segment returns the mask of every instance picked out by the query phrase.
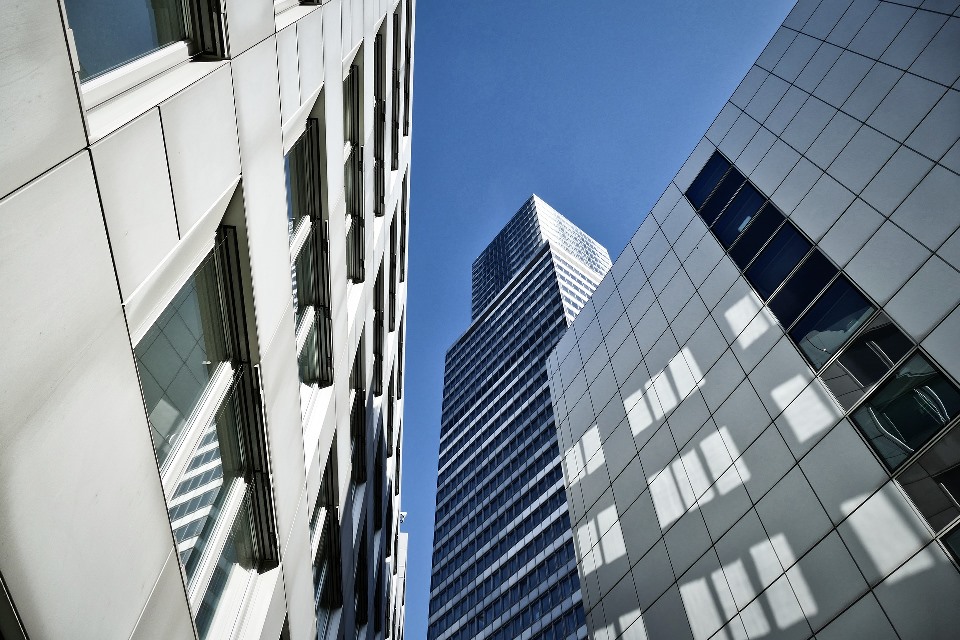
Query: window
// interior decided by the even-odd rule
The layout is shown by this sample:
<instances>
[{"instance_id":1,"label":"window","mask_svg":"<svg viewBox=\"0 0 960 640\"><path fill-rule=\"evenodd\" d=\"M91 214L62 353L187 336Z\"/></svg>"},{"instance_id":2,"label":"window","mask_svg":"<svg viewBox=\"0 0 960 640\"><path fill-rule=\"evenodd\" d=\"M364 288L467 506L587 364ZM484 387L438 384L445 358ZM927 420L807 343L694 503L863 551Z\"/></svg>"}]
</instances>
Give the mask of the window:
<instances>
[{"instance_id":1,"label":"window","mask_svg":"<svg viewBox=\"0 0 960 640\"><path fill-rule=\"evenodd\" d=\"M837 268L819 251L815 249L772 299L769 304L770 309L784 327L789 327L838 272Z\"/></svg>"},{"instance_id":2,"label":"window","mask_svg":"<svg viewBox=\"0 0 960 640\"><path fill-rule=\"evenodd\" d=\"M398 5L397 10L393 14L392 22L393 29L392 38L393 42L392 59L392 112L391 135L391 169L396 171L399 167L399 138L401 95L401 17L400 11L403 5Z\"/></svg>"},{"instance_id":3,"label":"window","mask_svg":"<svg viewBox=\"0 0 960 640\"><path fill-rule=\"evenodd\" d=\"M365 248L365 225L363 207L363 148L360 144L360 134L362 118L361 86L362 76L359 66L355 64L351 66L343 88L344 110L344 127L345 143L348 148L344 169L345 185L345 196L347 208L347 277L354 283L362 282L365 278L364 258Z\"/></svg>"},{"instance_id":4,"label":"window","mask_svg":"<svg viewBox=\"0 0 960 640\"><path fill-rule=\"evenodd\" d=\"M319 541L313 565L314 588L318 638L326 638L328 630L334 628L336 611L342 607L341 545L340 540L341 533L338 520L337 473L336 459L337 451L337 438L335 434L322 477L321 484L310 525L311 542L319 535Z\"/></svg>"},{"instance_id":5,"label":"window","mask_svg":"<svg viewBox=\"0 0 960 640\"><path fill-rule=\"evenodd\" d=\"M405 174L401 188L400 211L399 270L399 282L404 282L406 274L406 263L408 223L407 207L408 193L408 179Z\"/></svg>"},{"instance_id":6,"label":"window","mask_svg":"<svg viewBox=\"0 0 960 640\"><path fill-rule=\"evenodd\" d=\"M389 231L389 252L390 256L389 269L389 331L396 331L397 293L398 280L397 245L397 228L398 216L395 214L391 220Z\"/></svg>"},{"instance_id":7,"label":"window","mask_svg":"<svg viewBox=\"0 0 960 640\"><path fill-rule=\"evenodd\" d=\"M68 23L76 48L79 79L82 83L87 107L92 107L196 55L225 57L225 45L219 8L213 0L156 0L131 2L127 0L102 0L98 2L83 0L64 0ZM126 69L119 75L112 72L136 60L138 66Z\"/></svg>"},{"instance_id":8,"label":"window","mask_svg":"<svg viewBox=\"0 0 960 640\"><path fill-rule=\"evenodd\" d=\"M758 213L765 200L764 196L757 191L752 185L746 184L740 190L721 216L717 220L713 227L714 232L721 244L728 250Z\"/></svg>"},{"instance_id":9,"label":"window","mask_svg":"<svg viewBox=\"0 0 960 640\"><path fill-rule=\"evenodd\" d=\"M719 153L715 153L708 161L687 190L686 195L695 209L699 209L705 202L730 167L730 163Z\"/></svg>"},{"instance_id":10,"label":"window","mask_svg":"<svg viewBox=\"0 0 960 640\"><path fill-rule=\"evenodd\" d=\"M784 221L783 215L772 205L768 203L753 219L733 245L730 251L730 256L734 263L742 270L746 268L763 246Z\"/></svg>"},{"instance_id":11,"label":"window","mask_svg":"<svg viewBox=\"0 0 960 640\"><path fill-rule=\"evenodd\" d=\"M363 364L365 337L361 336L355 357L350 379L350 392L351 408L350 417L351 439L352 480L355 485L359 485L365 482L366 478L367 421L366 406L365 371Z\"/></svg>"},{"instance_id":12,"label":"window","mask_svg":"<svg viewBox=\"0 0 960 640\"><path fill-rule=\"evenodd\" d=\"M913 345L912 341L894 326L888 317L881 312L861 331L841 353L837 360L827 367L822 374L822 378L843 407L849 409L905 355Z\"/></svg>"},{"instance_id":13,"label":"window","mask_svg":"<svg viewBox=\"0 0 960 640\"><path fill-rule=\"evenodd\" d=\"M378 396L383 394L385 325L384 320L384 265L382 263L376 277L373 295L374 318L373 331L373 393Z\"/></svg>"},{"instance_id":14,"label":"window","mask_svg":"<svg viewBox=\"0 0 960 640\"><path fill-rule=\"evenodd\" d=\"M759 254L744 274L754 287L761 299L768 299L811 248L811 244L790 225L784 225L774 236Z\"/></svg>"},{"instance_id":15,"label":"window","mask_svg":"<svg viewBox=\"0 0 960 640\"><path fill-rule=\"evenodd\" d=\"M731 199L737 191L744 183L745 179L735 167L731 167L725 177L700 210L700 215L708 226L713 224Z\"/></svg>"},{"instance_id":16,"label":"window","mask_svg":"<svg viewBox=\"0 0 960 640\"><path fill-rule=\"evenodd\" d=\"M412 64L411 60L412 48L412 32L413 18L411 0L405 0L406 27L405 38L404 86L404 136L408 136L410 132L411 115L410 100L412 89Z\"/></svg>"},{"instance_id":17,"label":"window","mask_svg":"<svg viewBox=\"0 0 960 640\"><path fill-rule=\"evenodd\" d=\"M920 353L915 353L862 404L852 415L854 421L889 469L895 469L927 442L960 412L960 391Z\"/></svg>"},{"instance_id":18,"label":"window","mask_svg":"<svg viewBox=\"0 0 960 640\"><path fill-rule=\"evenodd\" d=\"M960 517L960 430L952 429L928 451L923 454L899 474L897 479L936 534Z\"/></svg>"},{"instance_id":19,"label":"window","mask_svg":"<svg viewBox=\"0 0 960 640\"><path fill-rule=\"evenodd\" d=\"M800 319L790 331L790 336L813 367L819 369L840 350L843 345L872 314L876 309L844 278L838 278Z\"/></svg>"},{"instance_id":20,"label":"window","mask_svg":"<svg viewBox=\"0 0 960 640\"><path fill-rule=\"evenodd\" d=\"M291 267L292 298L295 318L302 402L301 406L305 411L314 388L328 386L333 382L331 291L329 256L329 227L326 213L323 209L321 169L322 165L322 127L318 120L312 118L307 121L305 131L286 155L284 164L287 190L287 221L292 260Z\"/></svg>"},{"instance_id":21,"label":"window","mask_svg":"<svg viewBox=\"0 0 960 640\"><path fill-rule=\"evenodd\" d=\"M386 88L385 71L385 51L383 34L382 30L375 36L374 49L374 184L374 215L379 216L385 215L385 166L384 157L385 135L385 113L386 105L384 96Z\"/></svg>"},{"instance_id":22,"label":"window","mask_svg":"<svg viewBox=\"0 0 960 640\"><path fill-rule=\"evenodd\" d=\"M149 425L178 552L201 637L218 634L219 620L233 619L253 571L274 568L278 562L275 519L273 511L258 379L249 362L239 271L235 230L222 226L214 250L201 263L134 349Z\"/></svg>"}]
</instances>

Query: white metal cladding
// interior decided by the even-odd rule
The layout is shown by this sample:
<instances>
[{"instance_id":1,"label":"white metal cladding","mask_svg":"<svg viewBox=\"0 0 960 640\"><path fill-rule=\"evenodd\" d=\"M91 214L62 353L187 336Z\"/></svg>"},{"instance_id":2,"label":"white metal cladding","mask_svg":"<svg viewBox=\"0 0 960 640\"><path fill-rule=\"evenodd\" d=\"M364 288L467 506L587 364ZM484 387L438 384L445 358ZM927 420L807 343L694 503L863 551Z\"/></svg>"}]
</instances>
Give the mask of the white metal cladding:
<instances>
[{"instance_id":1,"label":"white metal cladding","mask_svg":"<svg viewBox=\"0 0 960 640\"><path fill-rule=\"evenodd\" d=\"M36 638L191 638L196 636L197 586L186 584L178 553L190 546L174 542L168 509L201 493L219 477L200 454L178 462L185 484L172 483L166 500L151 441L134 349L211 248L219 225L236 227L250 364L259 378L280 566L252 576L245 588L224 598L210 637L315 638L317 631L313 570L318 537L310 534L325 467L335 461L335 509L322 509L369 521L368 556L366 586L369 611L382 602L383 624L359 624L353 604L358 545L349 523L340 533L349 563L339 568L343 603L324 632L402 637L407 537L399 532L403 388L366 399L368 468L374 468L377 426L395 441L384 447L381 483L371 472L347 505L351 474L349 386L355 356L367 361L365 388L371 391L374 276L379 265L406 258L386 230L409 211L410 131L404 127L397 137L398 169L386 169L384 216L373 216L373 161L363 162L367 279L356 284L347 283L344 210L343 65L352 61L362 69L361 145L371 161L375 123L373 106L374 38L381 31L390 52L395 15L405 44L414 42L416 0L334 0L313 4L226 1L221 14L225 59L188 60L170 68L163 55L137 59L111 72L107 88L80 82L70 24L70 0L44 6L11 5L0 8L0 73L8 87L0 98L0 118L11 132L0 141L0 241L2 269L0 324L6 336L0 405L0 512L0 576L24 635ZM298 377L298 346L293 314L284 157L311 117L321 124L322 211L328 235L332 385L304 388ZM383 389L392 378L402 385L401 335L405 321L406 280L386 269L395 282L397 323L383 339ZM395 84L386 82L384 98L411 91L413 54L401 45ZM374 504L383 504L386 526L374 533ZM228 531L212 530L212 548L223 548ZM236 511L243 497L233 491L224 509ZM208 396L203 419L225 395ZM202 564L209 580L217 558L209 557ZM204 450L195 431L189 445ZM387 78L395 60L385 55ZM176 524L196 522L196 512Z\"/></svg>"},{"instance_id":2,"label":"white metal cladding","mask_svg":"<svg viewBox=\"0 0 960 640\"><path fill-rule=\"evenodd\" d=\"M827 370L813 371L784 327L684 195L718 149L853 285L938 370L948 389L960 375L960 234L955 202L960 194L960 111L957 3L824 2L801 0L781 26L547 361L588 625L597 638L749 638L952 637L959 621L953 604L960 595L960 576L947 539L955 523L934 526L913 484L917 462L953 440L955 418L907 458L909 462L888 472L855 414L834 397ZM865 402L884 389L882 382L868 390ZM630 331L614 329L626 318Z\"/></svg>"}]
</instances>

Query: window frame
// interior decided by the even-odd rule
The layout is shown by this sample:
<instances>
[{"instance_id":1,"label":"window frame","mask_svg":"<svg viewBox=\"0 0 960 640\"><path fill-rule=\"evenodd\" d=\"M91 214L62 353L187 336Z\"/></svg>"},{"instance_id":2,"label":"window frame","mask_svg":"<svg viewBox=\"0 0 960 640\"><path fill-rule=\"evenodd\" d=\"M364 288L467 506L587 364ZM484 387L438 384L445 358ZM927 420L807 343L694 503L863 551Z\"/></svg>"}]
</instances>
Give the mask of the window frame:
<instances>
[{"instance_id":1,"label":"window frame","mask_svg":"<svg viewBox=\"0 0 960 640\"><path fill-rule=\"evenodd\" d=\"M197 59L220 60L227 58L225 19L218 6L217 0L177 0L181 8L185 37L151 51L145 52L102 72L83 80L80 79L80 53L75 40L74 32L69 23L68 0L63 0L63 13L70 53L85 109L90 110L123 93L186 62Z\"/></svg>"}]
</instances>

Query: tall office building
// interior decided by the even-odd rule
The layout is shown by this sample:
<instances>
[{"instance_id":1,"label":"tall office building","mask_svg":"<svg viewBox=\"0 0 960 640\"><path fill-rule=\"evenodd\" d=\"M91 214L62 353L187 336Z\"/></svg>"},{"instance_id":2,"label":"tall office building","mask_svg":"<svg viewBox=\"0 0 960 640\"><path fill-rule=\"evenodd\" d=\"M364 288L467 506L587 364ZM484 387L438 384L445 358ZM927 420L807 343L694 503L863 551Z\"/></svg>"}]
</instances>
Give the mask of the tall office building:
<instances>
[{"instance_id":1,"label":"tall office building","mask_svg":"<svg viewBox=\"0 0 960 640\"><path fill-rule=\"evenodd\" d=\"M545 368L545 358L611 266L607 250L537 197L532 195L472 265L472 324L446 353L429 626L429 640L544 638L586 638L580 591Z\"/></svg>"},{"instance_id":2,"label":"tall office building","mask_svg":"<svg viewBox=\"0 0 960 640\"><path fill-rule=\"evenodd\" d=\"M0 637L13 638L302 639L403 638L406 539L399 531L411 106L415 0L225 0L156 0L149 2L5 2L0 10L0 122L0 332L4 337L0 389Z\"/></svg>"},{"instance_id":3,"label":"tall office building","mask_svg":"<svg viewBox=\"0 0 960 640\"><path fill-rule=\"evenodd\" d=\"M956 637L960 626L960 445L960 230L960 92L960 20L957 2L890 2L878 0L800 0L780 27L548 360L588 624L594 639L889 638L937 640Z\"/></svg>"}]
</instances>

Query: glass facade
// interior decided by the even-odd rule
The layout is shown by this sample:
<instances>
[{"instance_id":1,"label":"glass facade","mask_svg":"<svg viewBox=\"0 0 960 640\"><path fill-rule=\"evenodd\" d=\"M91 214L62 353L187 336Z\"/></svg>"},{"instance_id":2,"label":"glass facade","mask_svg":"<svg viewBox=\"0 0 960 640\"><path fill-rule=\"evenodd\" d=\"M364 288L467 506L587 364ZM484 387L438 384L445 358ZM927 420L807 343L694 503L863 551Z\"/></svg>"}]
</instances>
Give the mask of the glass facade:
<instances>
[{"instance_id":1,"label":"glass facade","mask_svg":"<svg viewBox=\"0 0 960 640\"><path fill-rule=\"evenodd\" d=\"M544 363L547 355L588 299L611 263L606 250L534 195L520 209L473 265L473 324L449 350L446 360L430 611L429 640L474 638L584 638L586 630L553 416Z\"/></svg>"}]
</instances>

